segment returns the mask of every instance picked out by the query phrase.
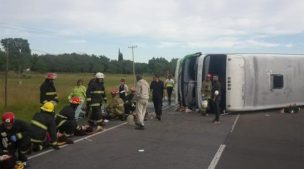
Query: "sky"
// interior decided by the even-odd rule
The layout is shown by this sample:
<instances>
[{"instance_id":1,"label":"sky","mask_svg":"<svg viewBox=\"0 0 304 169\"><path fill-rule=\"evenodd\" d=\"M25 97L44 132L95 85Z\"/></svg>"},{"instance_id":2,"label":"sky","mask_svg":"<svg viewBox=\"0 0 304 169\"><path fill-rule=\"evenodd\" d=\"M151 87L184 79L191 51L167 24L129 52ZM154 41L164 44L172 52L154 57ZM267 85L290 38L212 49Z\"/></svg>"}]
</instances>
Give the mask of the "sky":
<instances>
[{"instance_id":1,"label":"sky","mask_svg":"<svg viewBox=\"0 0 304 169\"><path fill-rule=\"evenodd\" d=\"M104 55L111 59L118 59L118 49L123 53L124 59L132 60L132 52L130 46L135 45L134 52L135 62L145 62L154 57L163 57L169 60L173 58L180 58L188 54L197 52L208 53L290 53L295 54L304 53L304 0L298 0L0 0L0 39L7 38L23 38L28 40L33 53L41 54L79 53L84 53L98 55Z\"/></svg>"}]
</instances>

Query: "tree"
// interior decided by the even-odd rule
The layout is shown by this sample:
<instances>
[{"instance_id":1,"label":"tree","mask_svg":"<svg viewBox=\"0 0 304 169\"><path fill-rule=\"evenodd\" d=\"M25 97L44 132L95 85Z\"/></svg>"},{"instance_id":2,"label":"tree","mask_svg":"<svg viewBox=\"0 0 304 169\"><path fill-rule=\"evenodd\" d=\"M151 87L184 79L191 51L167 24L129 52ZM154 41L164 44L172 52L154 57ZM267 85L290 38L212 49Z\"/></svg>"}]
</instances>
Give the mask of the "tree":
<instances>
[{"instance_id":1,"label":"tree","mask_svg":"<svg viewBox=\"0 0 304 169\"><path fill-rule=\"evenodd\" d=\"M9 56L9 65L10 70L13 70L18 72L21 73L27 68L30 67L31 59L31 52L29 44L27 40L26 39L18 38L6 38L1 40L1 43L7 53L8 50Z\"/></svg>"},{"instance_id":2,"label":"tree","mask_svg":"<svg viewBox=\"0 0 304 169\"><path fill-rule=\"evenodd\" d=\"M120 50L119 48L118 55L118 60L119 62L123 61L123 55L120 51Z\"/></svg>"}]
</instances>

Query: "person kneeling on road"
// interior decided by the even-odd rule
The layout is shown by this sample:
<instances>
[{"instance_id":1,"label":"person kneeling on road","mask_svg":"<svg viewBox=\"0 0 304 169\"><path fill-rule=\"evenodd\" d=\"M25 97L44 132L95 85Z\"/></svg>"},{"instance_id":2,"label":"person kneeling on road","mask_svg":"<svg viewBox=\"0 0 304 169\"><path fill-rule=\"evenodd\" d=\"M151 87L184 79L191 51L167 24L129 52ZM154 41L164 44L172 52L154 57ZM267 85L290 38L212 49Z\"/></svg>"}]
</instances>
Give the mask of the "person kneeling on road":
<instances>
[{"instance_id":1,"label":"person kneeling on road","mask_svg":"<svg viewBox=\"0 0 304 169\"><path fill-rule=\"evenodd\" d=\"M124 101L119 97L118 92L117 90L113 90L111 91L112 99L111 101L106 108L106 110L109 115L110 119L113 119L118 118L122 120L125 120L124 107Z\"/></svg>"},{"instance_id":2,"label":"person kneeling on road","mask_svg":"<svg viewBox=\"0 0 304 169\"><path fill-rule=\"evenodd\" d=\"M57 131L58 142L62 142L70 144L74 143L73 142L73 141L67 138L73 135L77 127L77 122L75 118L75 112L77 109L77 108L81 102L81 99L78 97L72 97L69 102L70 102L70 105L67 106L62 109L59 114L56 114L56 125L58 132Z\"/></svg>"},{"instance_id":3,"label":"person kneeling on road","mask_svg":"<svg viewBox=\"0 0 304 169\"><path fill-rule=\"evenodd\" d=\"M33 151L37 151L41 150L46 146L51 145L55 150L59 150L59 146L57 144L57 136L55 119L54 104L51 102L45 102L41 108L41 111L35 114L31 120L32 132L31 134L32 136L31 140L33 144Z\"/></svg>"},{"instance_id":4,"label":"person kneeling on road","mask_svg":"<svg viewBox=\"0 0 304 169\"><path fill-rule=\"evenodd\" d=\"M0 152L1 157L0 158L0 168L13 168L17 162L22 163L23 167L28 167L27 156L28 151L31 144L31 140L29 135L30 133L30 125L27 123L23 121L15 119L15 114L11 112L7 112L2 115L2 124L0 125L1 141L1 148L2 152Z\"/></svg>"}]
</instances>

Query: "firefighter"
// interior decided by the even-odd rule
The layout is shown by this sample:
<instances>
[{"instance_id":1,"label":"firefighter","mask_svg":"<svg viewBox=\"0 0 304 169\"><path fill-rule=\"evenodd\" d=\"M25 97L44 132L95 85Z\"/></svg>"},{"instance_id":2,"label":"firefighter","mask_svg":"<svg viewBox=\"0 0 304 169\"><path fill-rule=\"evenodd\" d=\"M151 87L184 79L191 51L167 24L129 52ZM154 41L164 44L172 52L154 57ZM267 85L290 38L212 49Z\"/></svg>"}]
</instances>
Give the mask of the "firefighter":
<instances>
[{"instance_id":1,"label":"firefighter","mask_svg":"<svg viewBox=\"0 0 304 169\"><path fill-rule=\"evenodd\" d=\"M118 92L117 90L113 90L111 91L112 99L111 101L106 108L107 113L108 113L110 118L113 119L118 118L122 120L125 120L124 107L124 101L118 96Z\"/></svg>"},{"instance_id":2,"label":"firefighter","mask_svg":"<svg viewBox=\"0 0 304 169\"><path fill-rule=\"evenodd\" d=\"M30 129L30 125L24 121L15 119L15 117L14 113L10 112L5 112L2 116L2 123L0 126L2 149L6 150L7 155L11 157L10 160L12 161L6 164L7 165L12 165L14 164L11 164L16 162L16 160L22 163L24 167L28 166L27 158L27 154L29 150L31 143L30 134L31 130ZM7 167L8 166L3 166L3 168ZM14 156L17 155L17 157Z\"/></svg>"},{"instance_id":3,"label":"firefighter","mask_svg":"<svg viewBox=\"0 0 304 169\"><path fill-rule=\"evenodd\" d=\"M62 109L59 114L56 115L56 125L58 132L57 134L58 138L58 142L65 142L69 144L71 144L74 142L71 140L67 138L71 136L74 134L74 133L77 127L77 122L75 118L75 112L77 109L77 108L81 102L81 99L78 97L72 97L69 102L70 102L70 104Z\"/></svg>"},{"instance_id":4,"label":"firefighter","mask_svg":"<svg viewBox=\"0 0 304 169\"><path fill-rule=\"evenodd\" d=\"M134 112L136 107L136 103L134 99L135 93L136 92L135 88L131 88L131 93L126 96L126 99L124 104L125 114L128 115L129 115L129 114Z\"/></svg>"},{"instance_id":5,"label":"firefighter","mask_svg":"<svg viewBox=\"0 0 304 169\"><path fill-rule=\"evenodd\" d=\"M55 150L58 150L59 148L57 144L57 136L55 118L55 114L54 109L55 105L51 102L45 102L41 108L40 112L36 113L31 121L32 133L31 132L32 137L31 140L34 145L33 150L36 151L42 150L45 146L51 145Z\"/></svg>"},{"instance_id":6,"label":"firefighter","mask_svg":"<svg viewBox=\"0 0 304 169\"><path fill-rule=\"evenodd\" d=\"M208 105L212 102L211 99L212 82L211 80L212 76L211 74L208 74L205 79L202 83L201 91L202 95L202 107L200 111L201 111L202 115L206 115L207 117L208 113L208 107L211 107Z\"/></svg>"},{"instance_id":7,"label":"firefighter","mask_svg":"<svg viewBox=\"0 0 304 169\"><path fill-rule=\"evenodd\" d=\"M124 101L126 101L126 97L128 92L128 87L125 81L125 79L121 79L120 81L119 92L119 97Z\"/></svg>"},{"instance_id":8,"label":"firefighter","mask_svg":"<svg viewBox=\"0 0 304 169\"><path fill-rule=\"evenodd\" d=\"M103 102L106 103L107 101L104 84L104 74L100 72L97 72L95 76L95 80L90 82L88 86L86 96L87 94L87 101L92 110L91 115L90 113L89 121L88 121L90 126L99 130L102 130L103 120L103 118L101 112L101 107Z\"/></svg>"},{"instance_id":9,"label":"firefighter","mask_svg":"<svg viewBox=\"0 0 304 169\"><path fill-rule=\"evenodd\" d=\"M58 97L56 91L55 84L54 86L54 81L57 77L58 76L54 73L48 73L45 80L40 87L40 103L43 104L46 102L52 102L56 105L58 102Z\"/></svg>"}]
</instances>

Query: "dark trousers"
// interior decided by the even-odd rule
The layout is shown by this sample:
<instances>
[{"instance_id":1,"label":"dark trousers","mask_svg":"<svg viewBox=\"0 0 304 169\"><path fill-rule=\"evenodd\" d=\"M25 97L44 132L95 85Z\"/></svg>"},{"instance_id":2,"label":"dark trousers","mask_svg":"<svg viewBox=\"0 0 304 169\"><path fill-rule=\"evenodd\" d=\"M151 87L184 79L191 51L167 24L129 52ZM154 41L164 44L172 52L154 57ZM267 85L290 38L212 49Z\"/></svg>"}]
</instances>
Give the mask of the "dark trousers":
<instances>
[{"instance_id":1,"label":"dark trousers","mask_svg":"<svg viewBox=\"0 0 304 169\"><path fill-rule=\"evenodd\" d=\"M31 138L29 136L25 135L24 136L20 141L19 139L16 143L16 148L18 151L18 160L23 162L27 161L27 154L29 151L31 144Z\"/></svg>"},{"instance_id":2,"label":"dark trousers","mask_svg":"<svg viewBox=\"0 0 304 169\"><path fill-rule=\"evenodd\" d=\"M92 106L91 109L92 107L92 112L91 112L89 120L89 124L92 126L95 126L102 123L102 117L101 110L101 106Z\"/></svg>"},{"instance_id":3,"label":"dark trousers","mask_svg":"<svg viewBox=\"0 0 304 169\"><path fill-rule=\"evenodd\" d=\"M167 87L167 91L169 106L171 103L171 99L173 88L174 87Z\"/></svg>"},{"instance_id":4,"label":"dark trousers","mask_svg":"<svg viewBox=\"0 0 304 169\"><path fill-rule=\"evenodd\" d=\"M162 114L162 98L153 98L153 102L156 115L160 117Z\"/></svg>"},{"instance_id":5,"label":"dark trousers","mask_svg":"<svg viewBox=\"0 0 304 169\"><path fill-rule=\"evenodd\" d=\"M65 134L70 135L74 134L74 132L77 126L77 123L75 119L71 120L69 120L64 123L63 125L58 128L58 131L61 133Z\"/></svg>"},{"instance_id":6,"label":"dark trousers","mask_svg":"<svg viewBox=\"0 0 304 169\"><path fill-rule=\"evenodd\" d=\"M220 112L220 106L219 108L220 100L218 99L214 100L212 100L211 103L210 107L211 105L211 112L215 114L215 118L214 121L219 121L219 117L220 113L219 110Z\"/></svg>"}]
</instances>

